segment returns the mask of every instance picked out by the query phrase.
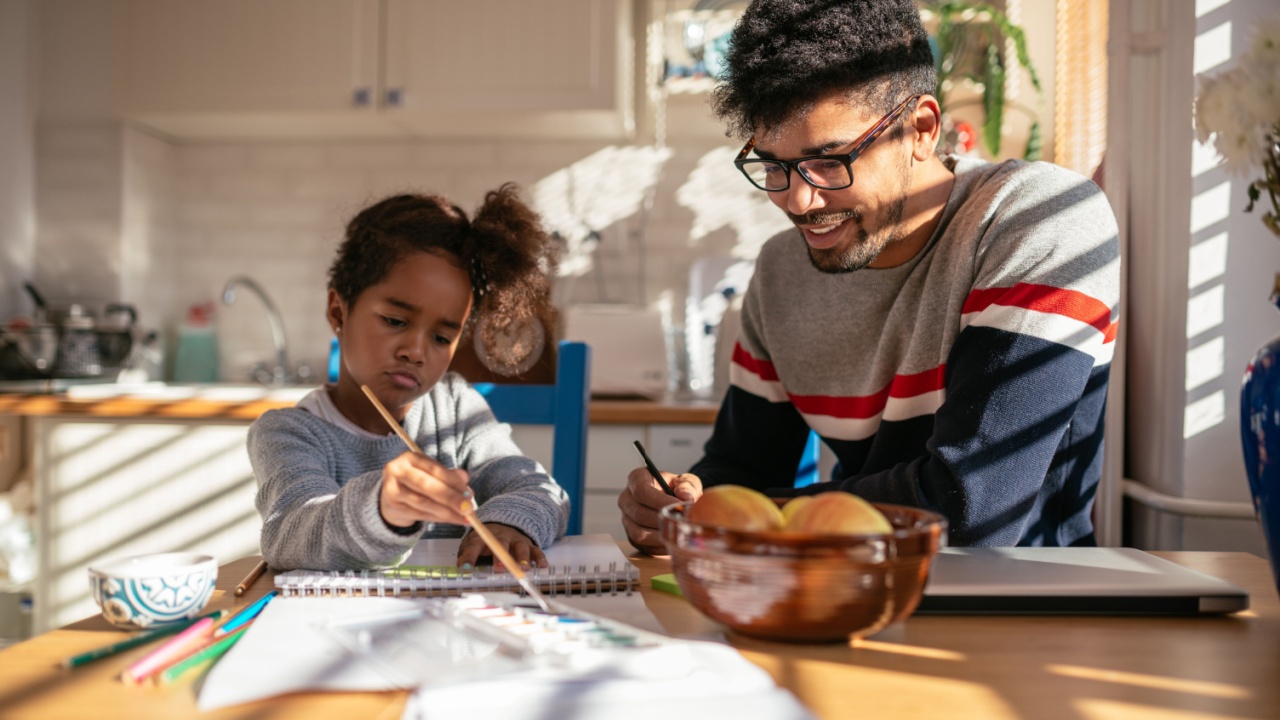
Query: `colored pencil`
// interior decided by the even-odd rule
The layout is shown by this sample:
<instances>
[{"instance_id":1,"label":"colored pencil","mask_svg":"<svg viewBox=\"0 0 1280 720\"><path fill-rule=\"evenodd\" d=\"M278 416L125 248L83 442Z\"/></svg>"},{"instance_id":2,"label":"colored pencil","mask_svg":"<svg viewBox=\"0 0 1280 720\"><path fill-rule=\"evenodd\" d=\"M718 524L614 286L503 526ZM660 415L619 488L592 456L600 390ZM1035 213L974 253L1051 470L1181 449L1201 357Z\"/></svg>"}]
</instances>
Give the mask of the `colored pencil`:
<instances>
[{"instance_id":1,"label":"colored pencil","mask_svg":"<svg viewBox=\"0 0 1280 720\"><path fill-rule=\"evenodd\" d=\"M195 667L213 663L230 649L242 636L253 621L250 621L231 633L208 643L196 652L166 668L153 677L156 684L165 685L170 684Z\"/></svg>"},{"instance_id":2,"label":"colored pencil","mask_svg":"<svg viewBox=\"0 0 1280 720\"><path fill-rule=\"evenodd\" d=\"M234 615L213 632L214 637L222 637L234 631L239 627L254 619L273 598L277 596L278 591L273 590L268 593Z\"/></svg>"},{"instance_id":3,"label":"colored pencil","mask_svg":"<svg viewBox=\"0 0 1280 720\"><path fill-rule=\"evenodd\" d=\"M265 560L260 560L239 585L234 589L234 595L237 597L243 596L247 590L263 573L266 569L267 565Z\"/></svg>"},{"instance_id":4,"label":"colored pencil","mask_svg":"<svg viewBox=\"0 0 1280 720\"><path fill-rule=\"evenodd\" d=\"M198 620L180 633L129 667L122 675L122 680L128 684L137 684L178 658L184 656L194 648L203 644L212 634L214 629L215 617L208 616ZM221 618L227 611L217 613L217 619Z\"/></svg>"},{"instance_id":5,"label":"colored pencil","mask_svg":"<svg viewBox=\"0 0 1280 720\"><path fill-rule=\"evenodd\" d=\"M140 633L127 639L66 658L61 663L64 668L72 668L80 666L101 658L108 657L166 636L185 630L198 621L207 617L219 618L230 612L225 610L219 610L191 620L170 624Z\"/></svg>"}]
</instances>

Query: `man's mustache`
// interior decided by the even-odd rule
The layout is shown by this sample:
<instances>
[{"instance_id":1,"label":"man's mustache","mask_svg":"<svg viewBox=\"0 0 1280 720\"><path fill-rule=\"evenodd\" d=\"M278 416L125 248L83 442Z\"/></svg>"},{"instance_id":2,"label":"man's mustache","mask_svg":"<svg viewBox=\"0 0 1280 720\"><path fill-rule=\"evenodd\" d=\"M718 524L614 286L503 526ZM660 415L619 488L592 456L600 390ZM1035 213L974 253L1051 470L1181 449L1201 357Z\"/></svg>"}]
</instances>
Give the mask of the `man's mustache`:
<instances>
[{"instance_id":1,"label":"man's mustache","mask_svg":"<svg viewBox=\"0 0 1280 720\"><path fill-rule=\"evenodd\" d=\"M862 216L860 212L853 209L834 212L808 213L799 215L787 212L788 217L797 225L827 225L839 223L852 218L856 224L861 224Z\"/></svg>"}]
</instances>

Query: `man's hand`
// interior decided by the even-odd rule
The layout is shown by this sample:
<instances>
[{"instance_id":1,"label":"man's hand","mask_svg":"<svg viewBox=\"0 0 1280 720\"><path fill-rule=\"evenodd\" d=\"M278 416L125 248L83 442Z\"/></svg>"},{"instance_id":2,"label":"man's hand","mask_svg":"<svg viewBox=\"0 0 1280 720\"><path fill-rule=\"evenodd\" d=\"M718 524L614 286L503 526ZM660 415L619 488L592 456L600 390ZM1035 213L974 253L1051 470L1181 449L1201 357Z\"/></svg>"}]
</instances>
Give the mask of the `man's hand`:
<instances>
[{"instance_id":1,"label":"man's hand","mask_svg":"<svg viewBox=\"0 0 1280 720\"><path fill-rule=\"evenodd\" d=\"M667 551L658 534L658 511L667 505L682 501L694 502L702 495L702 482L696 475L663 473L664 478L677 497L668 496L644 467L639 467L629 473L626 487L618 498L618 506L622 512L622 521L629 540L636 549L651 555L666 555Z\"/></svg>"},{"instance_id":2,"label":"man's hand","mask_svg":"<svg viewBox=\"0 0 1280 720\"><path fill-rule=\"evenodd\" d=\"M463 504L470 502L469 477L465 470L447 468L429 457L412 452L405 452L385 465L382 474L382 484L379 500L379 512L388 524L397 527L408 527L419 521L436 522L465 525L467 521L461 511Z\"/></svg>"},{"instance_id":3,"label":"man's hand","mask_svg":"<svg viewBox=\"0 0 1280 720\"><path fill-rule=\"evenodd\" d=\"M495 523L485 523L486 527L505 548L515 561L520 565L522 570L527 570L533 565L545 569L548 565L544 553L528 536L518 529L507 525ZM461 569L470 570L480 557L493 555L491 551L477 532L470 532L459 547L457 563ZM504 570L500 563L495 558L494 565L495 570Z\"/></svg>"}]
</instances>

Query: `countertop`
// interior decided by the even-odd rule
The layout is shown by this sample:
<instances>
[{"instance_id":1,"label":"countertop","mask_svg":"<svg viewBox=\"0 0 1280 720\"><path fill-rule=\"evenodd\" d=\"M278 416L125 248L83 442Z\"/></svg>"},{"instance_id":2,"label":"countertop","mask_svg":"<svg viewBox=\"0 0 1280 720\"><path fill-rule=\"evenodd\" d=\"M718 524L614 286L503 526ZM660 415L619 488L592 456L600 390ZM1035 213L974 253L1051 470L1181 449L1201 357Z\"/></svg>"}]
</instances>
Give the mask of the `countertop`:
<instances>
[{"instance_id":1,"label":"countertop","mask_svg":"<svg viewBox=\"0 0 1280 720\"><path fill-rule=\"evenodd\" d=\"M92 385L56 393L0 393L0 415L43 416L86 416L90 417L234 420L253 420L268 410L291 406L311 388L269 388L245 385L143 387L133 391L97 389ZM619 399L593 399L590 405L590 423L595 424L709 424L714 422L718 404L704 401L666 401Z\"/></svg>"}]
</instances>

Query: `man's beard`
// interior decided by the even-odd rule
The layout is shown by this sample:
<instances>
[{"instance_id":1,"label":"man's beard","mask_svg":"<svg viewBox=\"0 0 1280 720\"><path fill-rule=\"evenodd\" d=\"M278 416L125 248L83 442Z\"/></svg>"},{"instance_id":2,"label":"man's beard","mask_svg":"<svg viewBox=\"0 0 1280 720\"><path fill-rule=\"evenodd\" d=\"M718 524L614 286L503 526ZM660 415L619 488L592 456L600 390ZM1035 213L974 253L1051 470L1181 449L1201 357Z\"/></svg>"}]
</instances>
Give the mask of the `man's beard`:
<instances>
[{"instance_id":1,"label":"man's beard","mask_svg":"<svg viewBox=\"0 0 1280 720\"><path fill-rule=\"evenodd\" d=\"M886 247L900 239L900 231L905 209L906 199L905 194L886 209L880 230L873 237L863 228L863 214L857 210L799 216L787 213L797 225L805 224L820 225L844 221L852 222L853 240L846 248L816 249L806 243L810 261L814 268L824 273L833 274L849 273L863 268L872 263Z\"/></svg>"}]
</instances>

